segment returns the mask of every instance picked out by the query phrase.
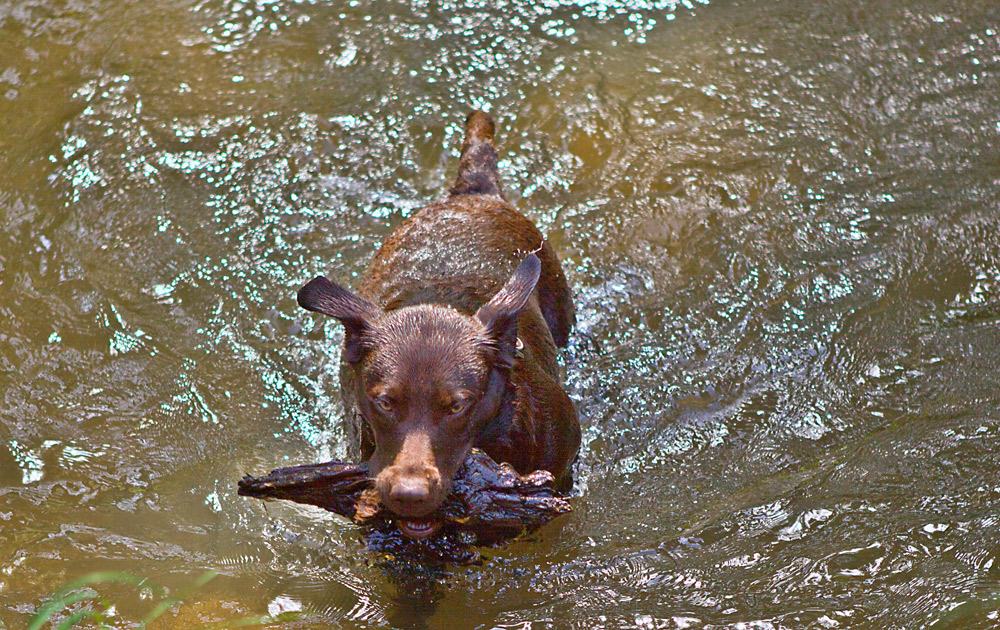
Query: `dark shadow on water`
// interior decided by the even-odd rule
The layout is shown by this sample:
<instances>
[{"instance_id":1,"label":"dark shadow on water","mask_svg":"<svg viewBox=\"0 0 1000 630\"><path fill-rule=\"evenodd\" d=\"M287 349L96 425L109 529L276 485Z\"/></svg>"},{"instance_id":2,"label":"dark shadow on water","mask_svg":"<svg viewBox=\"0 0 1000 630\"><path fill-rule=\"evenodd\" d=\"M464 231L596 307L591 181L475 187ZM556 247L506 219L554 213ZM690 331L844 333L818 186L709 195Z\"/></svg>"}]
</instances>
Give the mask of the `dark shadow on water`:
<instances>
[{"instance_id":1,"label":"dark shadow on water","mask_svg":"<svg viewBox=\"0 0 1000 630\"><path fill-rule=\"evenodd\" d=\"M428 622L435 612L443 594L442 582L447 576L443 565L422 565L415 562L394 560L380 565L391 583L396 588L396 593L387 609L387 620L391 627L411 630L422 630L430 627Z\"/></svg>"},{"instance_id":2,"label":"dark shadow on water","mask_svg":"<svg viewBox=\"0 0 1000 630\"><path fill-rule=\"evenodd\" d=\"M391 627L418 630L429 628L428 621L434 614L440 601L443 597L445 585L450 576L450 570L457 566L466 566L483 563L483 558L469 537L452 531L430 539L416 541L408 539L391 523L384 523L367 530L364 537L370 551L385 559L374 563L385 575L394 588L396 593L387 609L387 620Z\"/></svg>"}]
</instances>

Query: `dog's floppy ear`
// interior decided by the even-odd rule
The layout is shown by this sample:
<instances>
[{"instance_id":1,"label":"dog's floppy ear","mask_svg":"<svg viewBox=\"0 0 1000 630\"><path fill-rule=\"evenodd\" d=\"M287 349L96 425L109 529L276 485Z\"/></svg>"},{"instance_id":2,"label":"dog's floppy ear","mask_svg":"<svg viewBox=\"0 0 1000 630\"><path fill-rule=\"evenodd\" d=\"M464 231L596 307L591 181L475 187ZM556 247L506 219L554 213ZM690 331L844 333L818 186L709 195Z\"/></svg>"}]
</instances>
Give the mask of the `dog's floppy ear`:
<instances>
[{"instance_id":1,"label":"dog's floppy ear","mask_svg":"<svg viewBox=\"0 0 1000 630\"><path fill-rule=\"evenodd\" d=\"M304 309L322 313L337 318L345 326L344 359L350 363L355 363L361 359L363 352L362 336L381 315L381 310L371 302L352 293L343 287L321 276L315 278L300 289L297 295L297 302Z\"/></svg>"},{"instance_id":2,"label":"dog's floppy ear","mask_svg":"<svg viewBox=\"0 0 1000 630\"><path fill-rule=\"evenodd\" d=\"M535 288L540 276L541 264L539 258L534 254L530 254L522 261L504 287L488 302L477 311L476 316L484 325L492 343L496 344L498 352L497 363L505 368L513 367L515 350L517 342L518 318Z\"/></svg>"}]
</instances>

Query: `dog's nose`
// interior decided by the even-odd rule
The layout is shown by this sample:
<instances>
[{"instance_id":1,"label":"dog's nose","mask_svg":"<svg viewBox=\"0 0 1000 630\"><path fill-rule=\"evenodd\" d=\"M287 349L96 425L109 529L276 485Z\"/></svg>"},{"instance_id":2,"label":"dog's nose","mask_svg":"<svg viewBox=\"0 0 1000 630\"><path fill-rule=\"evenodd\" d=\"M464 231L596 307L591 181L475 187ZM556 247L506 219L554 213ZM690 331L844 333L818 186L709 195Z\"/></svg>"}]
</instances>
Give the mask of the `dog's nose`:
<instances>
[{"instance_id":1,"label":"dog's nose","mask_svg":"<svg viewBox=\"0 0 1000 630\"><path fill-rule=\"evenodd\" d=\"M427 502L430 497L430 491L429 484L424 480L410 477L400 479L394 484L390 492L390 498L402 504L415 506Z\"/></svg>"}]
</instances>

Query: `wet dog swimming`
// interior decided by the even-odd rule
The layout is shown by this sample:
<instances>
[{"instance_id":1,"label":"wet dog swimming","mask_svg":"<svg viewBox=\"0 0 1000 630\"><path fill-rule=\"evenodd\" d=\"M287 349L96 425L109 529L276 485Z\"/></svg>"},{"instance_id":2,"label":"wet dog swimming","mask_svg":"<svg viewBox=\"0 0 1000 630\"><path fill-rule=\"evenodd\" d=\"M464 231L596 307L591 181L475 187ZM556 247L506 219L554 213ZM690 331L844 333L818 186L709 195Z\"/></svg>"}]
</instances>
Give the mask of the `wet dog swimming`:
<instances>
[{"instance_id":1,"label":"wet dog swimming","mask_svg":"<svg viewBox=\"0 0 1000 630\"><path fill-rule=\"evenodd\" d=\"M340 376L353 454L367 460L381 502L396 514L399 529L409 538L429 538L441 527L433 514L447 496L453 478L472 448L481 449L497 462L508 462L521 474L544 469L566 482L581 439L575 407L561 387L556 348L565 345L576 317L570 291L555 252L534 224L510 205L501 187L494 142L495 124L487 113L473 110L467 117L457 176L445 199L431 203L396 228L373 258L354 293L320 275L297 293L301 307L337 318L345 327Z\"/></svg>"}]
</instances>

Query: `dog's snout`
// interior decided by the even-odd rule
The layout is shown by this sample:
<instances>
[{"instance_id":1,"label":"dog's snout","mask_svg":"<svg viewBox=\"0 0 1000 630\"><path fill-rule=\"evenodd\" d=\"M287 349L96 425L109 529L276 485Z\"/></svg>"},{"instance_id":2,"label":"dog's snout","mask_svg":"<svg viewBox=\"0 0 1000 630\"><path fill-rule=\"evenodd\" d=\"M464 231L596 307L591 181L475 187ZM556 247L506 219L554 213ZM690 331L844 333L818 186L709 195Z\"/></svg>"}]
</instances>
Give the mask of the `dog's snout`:
<instances>
[{"instance_id":1,"label":"dog's snout","mask_svg":"<svg viewBox=\"0 0 1000 630\"><path fill-rule=\"evenodd\" d=\"M430 489L430 484L424 479L411 477L407 477L397 481L390 490L390 498L402 504L419 504L426 503L429 499L431 494Z\"/></svg>"},{"instance_id":2,"label":"dog's snout","mask_svg":"<svg viewBox=\"0 0 1000 630\"><path fill-rule=\"evenodd\" d=\"M441 475L434 466L393 466L383 470L376 478L376 484L383 502L396 514L407 517L420 517L428 515L436 509L444 499L445 489L442 484Z\"/></svg>"}]
</instances>

